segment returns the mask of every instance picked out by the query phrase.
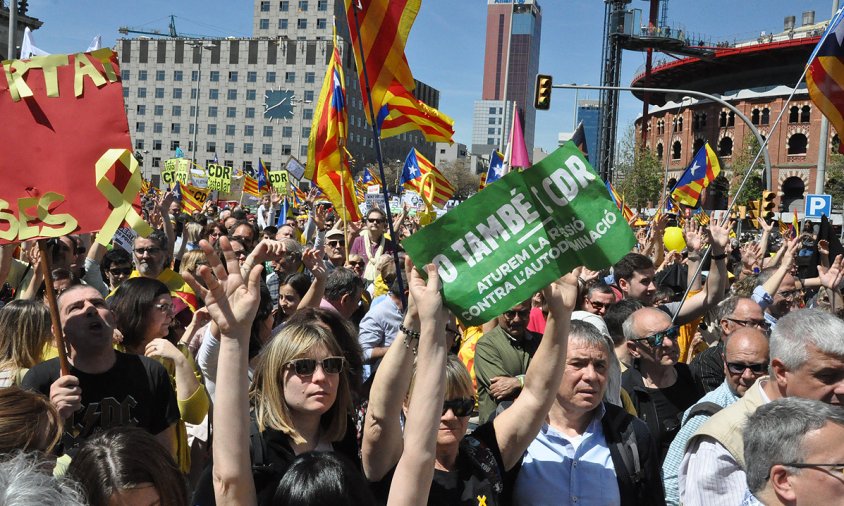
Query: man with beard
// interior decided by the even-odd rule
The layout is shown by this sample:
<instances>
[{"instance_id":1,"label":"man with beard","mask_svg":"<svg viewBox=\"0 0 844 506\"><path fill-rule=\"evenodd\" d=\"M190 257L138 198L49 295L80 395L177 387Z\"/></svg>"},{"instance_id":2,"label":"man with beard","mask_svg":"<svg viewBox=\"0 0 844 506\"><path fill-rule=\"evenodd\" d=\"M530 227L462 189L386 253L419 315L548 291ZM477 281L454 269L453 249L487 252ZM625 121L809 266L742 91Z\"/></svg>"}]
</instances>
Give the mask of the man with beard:
<instances>
[{"instance_id":1,"label":"man with beard","mask_svg":"<svg viewBox=\"0 0 844 506\"><path fill-rule=\"evenodd\" d=\"M483 424L489 420L497 410L506 408L519 394L524 384L524 378L531 358L538 347L540 336L527 330L532 302L528 299L506 311L497 318L498 326L481 336L476 347L474 366L478 392L479 423Z\"/></svg>"},{"instance_id":2,"label":"man with beard","mask_svg":"<svg viewBox=\"0 0 844 506\"><path fill-rule=\"evenodd\" d=\"M168 267L167 248L167 238L163 231L155 230L146 238L136 237L133 244L133 253L135 269L129 277L132 278L141 276L159 280L167 286L173 296L183 301L190 311L195 311L197 307L197 299L193 290L178 273Z\"/></svg>"}]
</instances>

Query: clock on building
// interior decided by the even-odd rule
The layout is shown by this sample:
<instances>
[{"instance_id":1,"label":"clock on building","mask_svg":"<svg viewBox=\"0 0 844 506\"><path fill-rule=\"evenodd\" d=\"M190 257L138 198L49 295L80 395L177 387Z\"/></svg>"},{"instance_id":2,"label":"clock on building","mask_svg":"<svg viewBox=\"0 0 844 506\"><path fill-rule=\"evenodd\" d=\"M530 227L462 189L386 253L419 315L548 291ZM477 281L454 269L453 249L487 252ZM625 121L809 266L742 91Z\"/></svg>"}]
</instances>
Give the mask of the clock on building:
<instances>
[{"instance_id":1,"label":"clock on building","mask_svg":"<svg viewBox=\"0 0 844 506\"><path fill-rule=\"evenodd\" d=\"M293 110L294 92L291 90L269 90L265 92L264 117L271 119L291 119L293 116Z\"/></svg>"}]
</instances>

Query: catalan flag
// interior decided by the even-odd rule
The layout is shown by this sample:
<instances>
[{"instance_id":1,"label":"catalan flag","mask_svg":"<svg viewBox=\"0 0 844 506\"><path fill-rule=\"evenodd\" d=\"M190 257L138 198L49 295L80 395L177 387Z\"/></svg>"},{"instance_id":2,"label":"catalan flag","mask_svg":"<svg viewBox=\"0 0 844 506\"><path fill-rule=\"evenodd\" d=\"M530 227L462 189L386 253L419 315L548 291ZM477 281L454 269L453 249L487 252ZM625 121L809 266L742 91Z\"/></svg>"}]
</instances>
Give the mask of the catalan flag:
<instances>
[{"instance_id":1,"label":"catalan flag","mask_svg":"<svg viewBox=\"0 0 844 506\"><path fill-rule=\"evenodd\" d=\"M203 206L208 197L209 190L200 188L190 185L177 182L174 191L181 202L181 212L191 215L196 212L201 212Z\"/></svg>"},{"instance_id":2,"label":"catalan flag","mask_svg":"<svg viewBox=\"0 0 844 506\"><path fill-rule=\"evenodd\" d=\"M678 202L693 207L697 207L700 196L703 191L709 184L720 172L720 165L717 157L713 149L706 143L698 152L693 159L691 164L686 170L677 182L671 192L671 197Z\"/></svg>"},{"instance_id":3,"label":"catalan flag","mask_svg":"<svg viewBox=\"0 0 844 506\"><path fill-rule=\"evenodd\" d=\"M246 193L258 198L262 197L259 189L257 180L247 174L244 174L244 180L243 193Z\"/></svg>"},{"instance_id":4,"label":"catalan flag","mask_svg":"<svg viewBox=\"0 0 844 506\"><path fill-rule=\"evenodd\" d=\"M807 65L806 82L808 91L811 99L832 124L838 132L844 132L844 48L841 43L844 39L844 24L842 20L844 13L844 7L836 12L811 55ZM844 153L844 143L840 143L838 151Z\"/></svg>"},{"instance_id":5,"label":"catalan flag","mask_svg":"<svg viewBox=\"0 0 844 506\"><path fill-rule=\"evenodd\" d=\"M488 185L493 183L505 175L504 158L504 154L496 150L491 153L488 171L483 175L479 187L479 191L483 189Z\"/></svg>"},{"instance_id":6,"label":"catalan flag","mask_svg":"<svg viewBox=\"0 0 844 506\"><path fill-rule=\"evenodd\" d=\"M257 182L258 190L264 192L269 192L269 187L270 189L268 174L262 159L260 157L259 160L257 178Z\"/></svg>"},{"instance_id":7,"label":"catalan flag","mask_svg":"<svg viewBox=\"0 0 844 506\"><path fill-rule=\"evenodd\" d=\"M373 110L377 113L386 102L385 96L392 83L397 82L407 90L414 90L415 84L411 71L405 57L404 50L409 33L421 5L421 0L344 0L352 47L361 84L365 83L364 67L369 80ZM363 97L363 108L369 123L374 124L370 115L369 98L364 92Z\"/></svg>"},{"instance_id":8,"label":"catalan flag","mask_svg":"<svg viewBox=\"0 0 844 506\"><path fill-rule=\"evenodd\" d=\"M700 225L705 227L709 225L711 219L708 213L704 210L700 208L699 212L693 213L693 217Z\"/></svg>"},{"instance_id":9,"label":"catalan flag","mask_svg":"<svg viewBox=\"0 0 844 506\"><path fill-rule=\"evenodd\" d=\"M613 201L618 208L622 213L624 219L628 221L632 219L634 215L633 211L624 203L624 199L619 195L609 181L605 181L605 185L610 196Z\"/></svg>"},{"instance_id":10,"label":"catalan flag","mask_svg":"<svg viewBox=\"0 0 844 506\"><path fill-rule=\"evenodd\" d=\"M407 189L415 191L438 207L443 208L448 200L452 197L456 190L444 175L426 158L413 147L407 157L403 169L400 182Z\"/></svg>"},{"instance_id":11,"label":"catalan flag","mask_svg":"<svg viewBox=\"0 0 844 506\"><path fill-rule=\"evenodd\" d=\"M345 146L348 132L346 102L342 64L335 34L333 51L325 77L311 128L308 146L308 156L304 177L313 181L326 195L342 218L348 221L359 221L361 217L351 173L349 167L349 159Z\"/></svg>"},{"instance_id":12,"label":"catalan flag","mask_svg":"<svg viewBox=\"0 0 844 506\"><path fill-rule=\"evenodd\" d=\"M362 177L362 183L365 185L375 185L382 186L382 182L378 175L373 173L371 167L365 167Z\"/></svg>"},{"instance_id":13,"label":"catalan flag","mask_svg":"<svg viewBox=\"0 0 844 506\"><path fill-rule=\"evenodd\" d=\"M420 130L428 142L444 142L453 143L454 127L453 129L454 120L432 107L417 99L412 92L397 81L394 81L388 89L385 95L385 102L377 114L377 119L381 138L387 138L414 130Z\"/></svg>"}]
</instances>

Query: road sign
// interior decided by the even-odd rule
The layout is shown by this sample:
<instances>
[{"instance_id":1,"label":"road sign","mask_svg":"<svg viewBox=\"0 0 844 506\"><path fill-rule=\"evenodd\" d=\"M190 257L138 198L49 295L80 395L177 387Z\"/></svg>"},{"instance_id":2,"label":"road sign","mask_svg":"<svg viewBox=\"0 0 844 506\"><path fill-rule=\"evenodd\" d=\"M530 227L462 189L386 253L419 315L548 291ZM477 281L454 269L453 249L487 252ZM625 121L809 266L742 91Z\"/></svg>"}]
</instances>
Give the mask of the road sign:
<instances>
[{"instance_id":1,"label":"road sign","mask_svg":"<svg viewBox=\"0 0 844 506\"><path fill-rule=\"evenodd\" d=\"M832 206L832 199L831 195L825 194L807 194L805 201L805 209L804 213L806 218L820 219L822 215L831 216Z\"/></svg>"}]
</instances>

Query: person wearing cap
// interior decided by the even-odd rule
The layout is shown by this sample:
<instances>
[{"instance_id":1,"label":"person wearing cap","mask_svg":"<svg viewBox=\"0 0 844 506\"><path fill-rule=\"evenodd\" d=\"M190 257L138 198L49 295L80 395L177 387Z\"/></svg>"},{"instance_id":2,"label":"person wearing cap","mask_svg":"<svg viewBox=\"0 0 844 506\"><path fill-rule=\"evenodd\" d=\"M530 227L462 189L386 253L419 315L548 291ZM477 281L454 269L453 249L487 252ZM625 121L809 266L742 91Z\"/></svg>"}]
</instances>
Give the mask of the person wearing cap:
<instances>
[{"instance_id":1,"label":"person wearing cap","mask_svg":"<svg viewBox=\"0 0 844 506\"><path fill-rule=\"evenodd\" d=\"M339 267L344 267L346 260L346 239L344 233L341 229L333 228L326 232L325 239L325 258L324 263L329 271Z\"/></svg>"}]
</instances>

